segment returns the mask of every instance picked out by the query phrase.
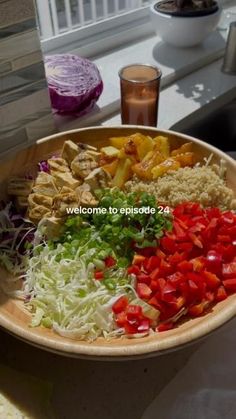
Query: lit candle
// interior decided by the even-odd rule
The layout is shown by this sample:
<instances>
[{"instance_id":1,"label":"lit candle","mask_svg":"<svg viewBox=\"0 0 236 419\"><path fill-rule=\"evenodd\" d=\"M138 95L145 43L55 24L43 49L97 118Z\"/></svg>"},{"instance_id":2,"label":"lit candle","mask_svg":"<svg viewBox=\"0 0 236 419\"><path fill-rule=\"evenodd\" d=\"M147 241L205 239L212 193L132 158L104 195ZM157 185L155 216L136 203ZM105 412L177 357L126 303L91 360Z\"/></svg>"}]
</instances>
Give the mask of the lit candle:
<instances>
[{"instance_id":1,"label":"lit candle","mask_svg":"<svg viewBox=\"0 0 236 419\"><path fill-rule=\"evenodd\" d=\"M161 71L155 67L144 65L132 65L123 68L119 73L121 81L121 111L122 123L127 124L155 126L157 125L157 120L158 106Z\"/></svg>"}]
</instances>

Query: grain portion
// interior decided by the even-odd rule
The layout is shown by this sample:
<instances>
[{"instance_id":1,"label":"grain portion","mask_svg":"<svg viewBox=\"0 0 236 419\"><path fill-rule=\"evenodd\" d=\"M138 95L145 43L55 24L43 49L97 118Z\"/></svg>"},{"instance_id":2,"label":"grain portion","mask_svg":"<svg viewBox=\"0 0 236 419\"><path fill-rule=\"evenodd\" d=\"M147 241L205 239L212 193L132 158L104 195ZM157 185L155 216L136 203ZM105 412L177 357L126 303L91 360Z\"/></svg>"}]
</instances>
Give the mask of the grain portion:
<instances>
[{"instance_id":1,"label":"grain portion","mask_svg":"<svg viewBox=\"0 0 236 419\"><path fill-rule=\"evenodd\" d=\"M218 207L223 210L230 209L236 209L236 200L233 191L227 187L224 179L220 175L220 167L215 165L213 166L205 166L192 168L188 167L178 169L158 178L154 181L149 181L145 182L135 178L125 183L125 190L132 192L139 192L144 191L154 195L158 202L174 207L181 203L188 201L197 202L201 203L205 207Z\"/></svg>"}]
</instances>

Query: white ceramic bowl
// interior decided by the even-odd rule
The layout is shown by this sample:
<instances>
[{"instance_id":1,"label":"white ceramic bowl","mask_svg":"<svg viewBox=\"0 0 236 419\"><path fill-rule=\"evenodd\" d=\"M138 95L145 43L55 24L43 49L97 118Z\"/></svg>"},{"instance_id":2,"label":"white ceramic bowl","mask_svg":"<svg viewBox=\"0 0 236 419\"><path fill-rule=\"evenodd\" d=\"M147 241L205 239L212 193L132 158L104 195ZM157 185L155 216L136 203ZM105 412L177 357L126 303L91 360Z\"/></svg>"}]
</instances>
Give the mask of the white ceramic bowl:
<instances>
[{"instance_id":1,"label":"white ceramic bowl","mask_svg":"<svg viewBox=\"0 0 236 419\"><path fill-rule=\"evenodd\" d=\"M179 47L191 47L197 45L201 43L215 30L220 19L221 13L222 11L220 7L216 12L205 16L191 17L185 17L173 16L159 12L154 8L155 4L158 3L157 1L150 6L150 14L154 29L159 37L165 42L174 46Z\"/></svg>"}]
</instances>

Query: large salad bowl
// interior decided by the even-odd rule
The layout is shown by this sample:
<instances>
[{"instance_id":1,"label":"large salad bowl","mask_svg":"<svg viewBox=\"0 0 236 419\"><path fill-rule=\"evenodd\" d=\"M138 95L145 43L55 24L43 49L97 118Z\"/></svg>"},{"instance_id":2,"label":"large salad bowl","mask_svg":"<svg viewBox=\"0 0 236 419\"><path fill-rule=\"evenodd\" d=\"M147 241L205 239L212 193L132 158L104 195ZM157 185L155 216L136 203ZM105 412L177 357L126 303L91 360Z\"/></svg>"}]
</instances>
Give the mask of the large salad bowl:
<instances>
[{"instance_id":1,"label":"large salad bowl","mask_svg":"<svg viewBox=\"0 0 236 419\"><path fill-rule=\"evenodd\" d=\"M92 342L69 339L58 335L50 329L39 327L29 327L31 315L25 308L22 301L10 298L0 291L0 326L14 336L30 344L46 350L67 356L82 358L115 360L130 359L154 356L183 347L184 345L192 343L212 332L234 317L236 313L236 295L231 295L225 300L215 305L212 310L203 316L183 322L177 328L161 333L155 333L149 336L133 339L125 337L107 340L99 338ZM93 127L74 130L57 134L41 139L34 145L2 160L0 173L1 195L1 200L6 198L5 186L7 179L13 175L21 175L32 172L36 169L38 161L46 158L62 148L63 142L68 139L77 142L85 143L99 147L106 145L110 137L125 136L136 132L140 132L151 136L162 135L167 135L173 145L178 146L188 141L192 142L194 151L199 158L213 154L213 160L217 163L223 158L227 167L227 185L236 192L236 162L224 153L208 144L194 138L174 132L139 126L115 126L113 127ZM1 268L0 279L9 274Z\"/></svg>"}]
</instances>

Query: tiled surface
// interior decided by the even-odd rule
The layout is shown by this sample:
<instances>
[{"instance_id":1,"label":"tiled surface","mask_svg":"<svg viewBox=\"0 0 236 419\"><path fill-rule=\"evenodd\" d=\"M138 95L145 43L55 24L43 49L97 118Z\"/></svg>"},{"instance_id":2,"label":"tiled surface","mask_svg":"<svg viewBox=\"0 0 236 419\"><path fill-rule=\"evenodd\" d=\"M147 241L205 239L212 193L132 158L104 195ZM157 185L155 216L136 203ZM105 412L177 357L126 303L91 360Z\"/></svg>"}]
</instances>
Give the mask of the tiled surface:
<instances>
[{"instance_id":1,"label":"tiled surface","mask_svg":"<svg viewBox=\"0 0 236 419\"><path fill-rule=\"evenodd\" d=\"M39 39L36 25L34 5L34 0L6 0L0 2L0 152L3 153L20 145L25 146L43 136L49 135L55 131L55 127L51 111L51 107L47 87L43 62Z\"/></svg>"}]
</instances>

